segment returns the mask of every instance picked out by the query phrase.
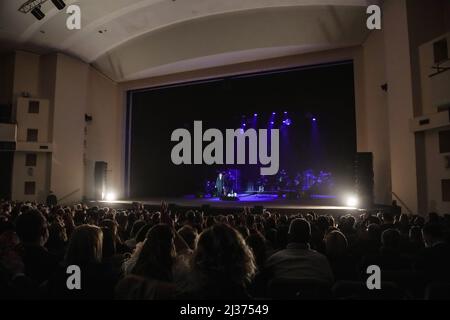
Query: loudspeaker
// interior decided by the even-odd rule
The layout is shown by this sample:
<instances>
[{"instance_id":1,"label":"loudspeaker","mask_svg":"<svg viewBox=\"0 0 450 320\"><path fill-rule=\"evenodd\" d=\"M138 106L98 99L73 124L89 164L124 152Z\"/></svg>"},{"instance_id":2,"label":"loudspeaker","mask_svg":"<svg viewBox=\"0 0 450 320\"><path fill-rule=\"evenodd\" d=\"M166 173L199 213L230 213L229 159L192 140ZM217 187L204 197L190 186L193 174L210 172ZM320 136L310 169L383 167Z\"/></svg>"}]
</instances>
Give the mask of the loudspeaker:
<instances>
[{"instance_id":1,"label":"loudspeaker","mask_svg":"<svg viewBox=\"0 0 450 320\"><path fill-rule=\"evenodd\" d=\"M374 177L373 166L373 154L368 152L363 153L357 153L354 158L354 180L355 190L359 197L361 205L370 208L373 204Z\"/></svg>"},{"instance_id":2,"label":"loudspeaker","mask_svg":"<svg viewBox=\"0 0 450 320\"><path fill-rule=\"evenodd\" d=\"M107 166L107 162L100 161L96 161L95 164L94 173L94 177L95 195L96 199L103 199L105 195L106 191Z\"/></svg>"}]
</instances>

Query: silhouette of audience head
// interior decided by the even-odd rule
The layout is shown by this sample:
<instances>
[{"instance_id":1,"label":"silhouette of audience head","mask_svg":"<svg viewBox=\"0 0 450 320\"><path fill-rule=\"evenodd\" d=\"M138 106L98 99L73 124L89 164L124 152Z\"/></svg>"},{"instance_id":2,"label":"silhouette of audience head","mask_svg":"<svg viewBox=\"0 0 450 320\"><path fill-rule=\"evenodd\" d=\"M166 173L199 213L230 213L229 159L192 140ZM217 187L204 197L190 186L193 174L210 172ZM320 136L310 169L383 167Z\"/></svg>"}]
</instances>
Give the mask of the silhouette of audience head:
<instances>
[{"instance_id":1,"label":"silhouette of audience head","mask_svg":"<svg viewBox=\"0 0 450 320\"><path fill-rule=\"evenodd\" d=\"M347 240L345 236L342 232L338 231L332 231L326 235L325 239L326 255L330 258L336 258L344 256L347 252L348 244Z\"/></svg>"},{"instance_id":2,"label":"silhouette of audience head","mask_svg":"<svg viewBox=\"0 0 450 320\"><path fill-rule=\"evenodd\" d=\"M81 225L74 230L70 238L65 258L66 265L86 265L97 264L102 261L103 235L101 228L93 225Z\"/></svg>"},{"instance_id":3,"label":"silhouette of audience head","mask_svg":"<svg viewBox=\"0 0 450 320\"><path fill-rule=\"evenodd\" d=\"M376 242L380 242L381 240L381 230L380 225L376 224L372 223L374 224L369 224L367 228L367 234L368 240Z\"/></svg>"},{"instance_id":4,"label":"silhouette of audience head","mask_svg":"<svg viewBox=\"0 0 450 320\"><path fill-rule=\"evenodd\" d=\"M442 226L436 223L426 223L422 229L422 233L425 245L428 247L432 247L433 246L439 242L442 242L444 239L444 234Z\"/></svg>"},{"instance_id":5,"label":"silhouette of audience head","mask_svg":"<svg viewBox=\"0 0 450 320\"><path fill-rule=\"evenodd\" d=\"M198 280L206 285L217 283L230 282L230 285L245 286L252 278L256 270L254 255L242 237L236 230L229 226L224 224L217 224L201 233L197 244L197 248L194 253L192 261L192 269L198 275Z\"/></svg>"},{"instance_id":6,"label":"silhouette of audience head","mask_svg":"<svg viewBox=\"0 0 450 320\"><path fill-rule=\"evenodd\" d=\"M192 227L188 225L184 225L180 230L177 231L184 240L186 242L190 249L195 250L198 236L197 230Z\"/></svg>"},{"instance_id":7,"label":"silhouette of audience head","mask_svg":"<svg viewBox=\"0 0 450 320\"><path fill-rule=\"evenodd\" d=\"M310 242L311 236L311 228L310 224L306 219L298 218L292 221L290 225L288 233L289 237L289 241L295 243L307 244Z\"/></svg>"},{"instance_id":8,"label":"silhouette of audience head","mask_svg":"<svg viewBox=\"0 0 450 320\"><path fill-rule=\"evenodd\" d=\"M251 248L254 255L257 266L262 268L266 259L267 256L266 251L266 245L264 236L259 232L253 232L246 240L246 241L250 248Z\"/></svg>"},{"instance_id":9,"label":"silhouette of audience head","mask_svg":"<svg viewBox=\"0 0 450 320\"><path fill-rule=\"evenodd\" d=\"M386 224L393 224L395 219L395 215L393 213L389 212L383 212L382 217L383 223Z\"/></svg>"},{"instance_id":10,"label":"silhouette of audience head","mask_svg":"<svg viewBox=\"0 0 450 320\"><path fill-rule=\"evenodd\" d=\"M133 274L139 275L148 278L163 281L172 281L172 267L176 253L174 243L174 234L172 228L165 224L157 224L149 230L143 246L135 266L132 271Z\"/></svg>"},{"instance_id":11,"label":"silhouette of audience head","mask_svg":"<svg viewBox=\"0 0 450 320\"><path fill-rule=\"evenodd\" d=\"M116 253L116 243L115 238L114 231L107 227L102 227L103 237L103 245L102 247L103 259L108 259L113 257Z\"/></svg>"},{"instance_id":12,"label":"silhouette of audience head","mask_svg":"<svg viewBox=\"0 0 450 320\"><path fill-rule=\"evenodd\" d=\"M322 233L325 233L331 225L329 219L325 216L319 216L316 223L318 227Z\"/></svg>"},{"instance_id":13,"label":"silhouette of audience head","mask_svg":"<svg viewBox=\"0 0 450 320\"><path fill-rule=\"evenodd\" d=\"M33 209L27 211L19 216L16 222L16 231L18 236L20 240L23 244L38 245L42 246L48 241L49 233L46 219L40 211Z\"/></svg>"},{"instance_id":14,"label":"silhouette of audience head","mask_svg":"<svg viewBox=\"0 0 450 320\"><path fill-rule=\"evenodd\" d=\"M382 239L382 248L386 250L396 250L398 249L400 244L401 236L399 231L395 229L386 229L382 234L381 241Z\"/></svg>"},{"instance_id":15,"label":"silhouette of audience head","mask_svg":"<svg viewBox=\"0 0 450 320\"><path fill-rule=\"evenodd\" d=\"M423 242L422 231L421 233L421 228L417 226L412 226L410 230L409 231L409 241L415 243L421 243Z\"/></svg>"},{"instance_id":16,"label":"silhouette of audience head","mask_svg":"<svg viewBox=\"0 0 450 320\"><path fill-rule=\"evenodd\" d=\"M135 239L137 243L145 241L145 240L147 237L149 231L152 227L152 224L148 223L150 224L144 224L137 232L135 236Z\"/></svg>"}]
</instances>

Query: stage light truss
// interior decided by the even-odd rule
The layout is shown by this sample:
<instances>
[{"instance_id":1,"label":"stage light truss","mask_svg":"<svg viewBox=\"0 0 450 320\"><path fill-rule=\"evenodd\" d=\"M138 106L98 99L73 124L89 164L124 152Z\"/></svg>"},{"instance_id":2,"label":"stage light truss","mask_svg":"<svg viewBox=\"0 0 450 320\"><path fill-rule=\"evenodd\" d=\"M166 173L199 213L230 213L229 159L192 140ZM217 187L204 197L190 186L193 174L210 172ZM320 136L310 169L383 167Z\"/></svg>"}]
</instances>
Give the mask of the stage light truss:
<instances>
[{"instance_id":1,"label":"stage light truss","mask_svg":"<svg viewBox=\"0 0 450 320\"><path fill-rule=\"evenodd\" d=\"M48 1L49 0L29 0L23 4L22 5L18 10L19 11L26 14L27 13L31 12L35 7L38 7L44 3Z\"/></svg>"}]
</instances>

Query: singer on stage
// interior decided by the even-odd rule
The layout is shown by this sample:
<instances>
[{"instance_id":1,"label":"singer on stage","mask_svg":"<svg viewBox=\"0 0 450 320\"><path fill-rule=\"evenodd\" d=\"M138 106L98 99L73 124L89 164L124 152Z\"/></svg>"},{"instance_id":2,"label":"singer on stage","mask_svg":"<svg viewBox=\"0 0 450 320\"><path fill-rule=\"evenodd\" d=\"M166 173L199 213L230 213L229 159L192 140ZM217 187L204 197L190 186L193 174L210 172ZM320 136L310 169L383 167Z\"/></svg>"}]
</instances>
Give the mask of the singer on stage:
<instances>
[{"instance_id":1,"label":"singer on stage","mask_svg":"<svg viewBox=\"0 0 450 320\"><path fill-rule=\"evenodd\" d=\"M221 173L220 172L216 180L216 186L215 184L216 190L216 195L219 197L225 196L226 195L225 180L225 176Z\"/></svg>"}]
</instances>

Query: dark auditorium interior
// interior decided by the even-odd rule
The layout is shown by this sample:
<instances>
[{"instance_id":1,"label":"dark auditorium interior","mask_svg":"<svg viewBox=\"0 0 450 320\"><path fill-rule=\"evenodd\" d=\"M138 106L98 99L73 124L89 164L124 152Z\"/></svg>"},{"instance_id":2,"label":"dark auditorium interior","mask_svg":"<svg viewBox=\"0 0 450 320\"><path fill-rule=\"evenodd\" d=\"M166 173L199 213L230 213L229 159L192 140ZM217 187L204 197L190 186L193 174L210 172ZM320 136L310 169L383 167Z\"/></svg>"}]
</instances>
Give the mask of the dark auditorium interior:
<instances>
[{"instance_id":1,"label":"dark auditorium interior","mask_svg":"<svg viewBox=\"0 0 450 320\"><path fill-rule=\"evenodd\" d=\"M240 302L230 315L253 316L274 315L276 301L450 300L450 0L0 0L0 300L157 300L177 304L188 301L207 306L210 301ZM173 309L181 314L198 315L199 309Z\"/></svg>"}]
</instances>

